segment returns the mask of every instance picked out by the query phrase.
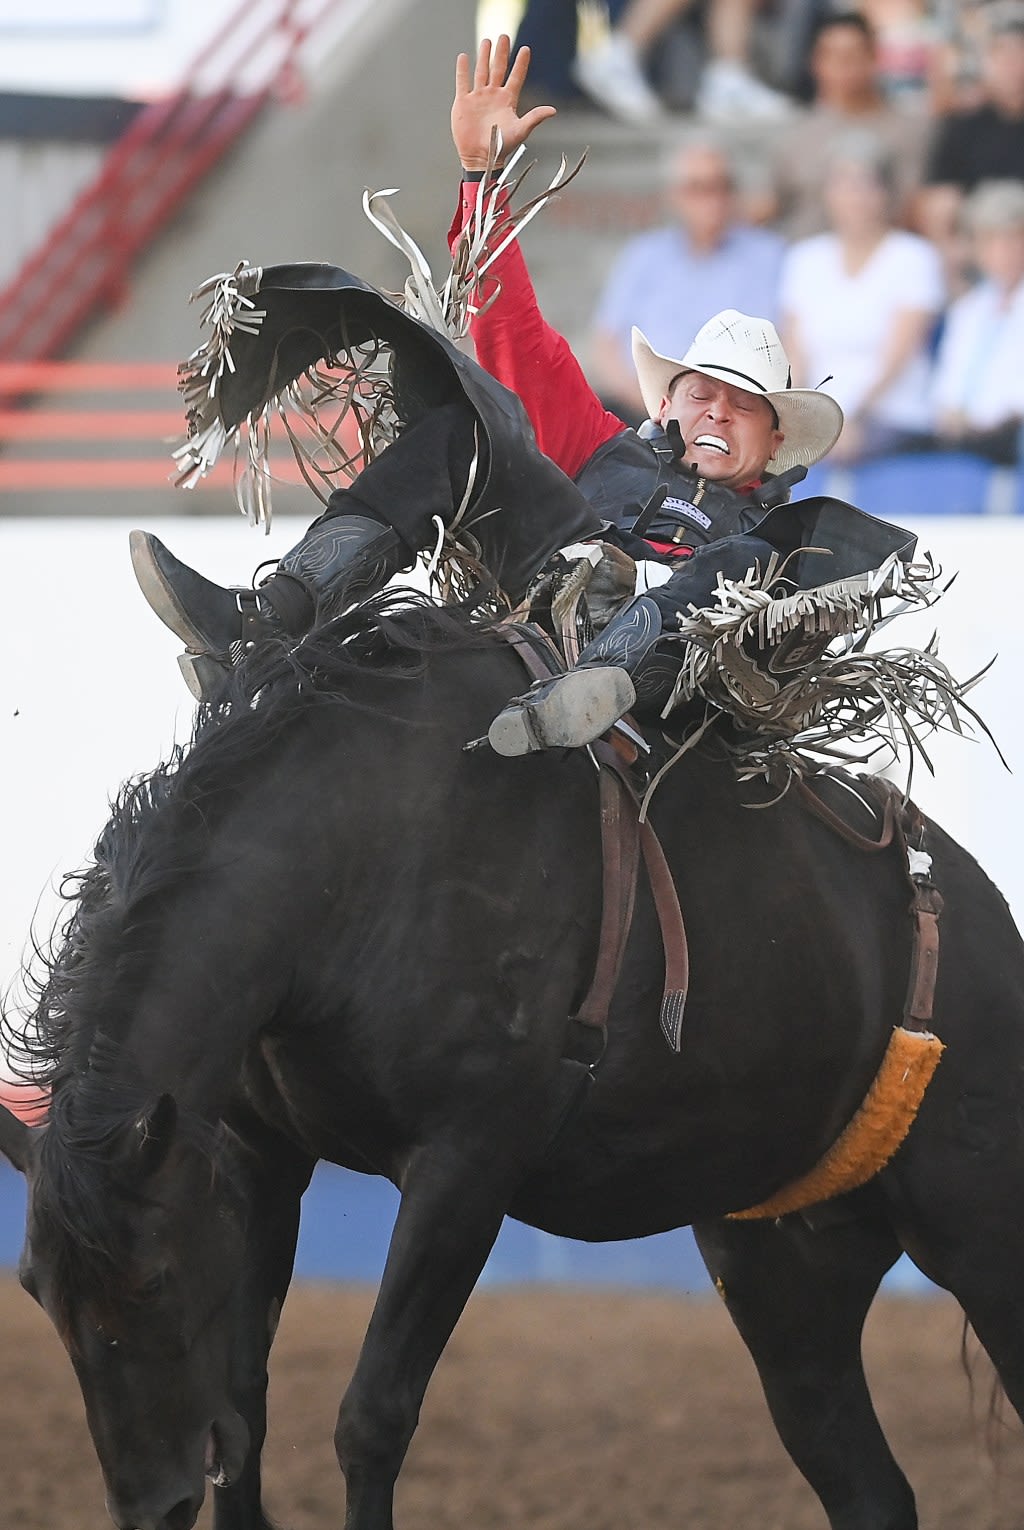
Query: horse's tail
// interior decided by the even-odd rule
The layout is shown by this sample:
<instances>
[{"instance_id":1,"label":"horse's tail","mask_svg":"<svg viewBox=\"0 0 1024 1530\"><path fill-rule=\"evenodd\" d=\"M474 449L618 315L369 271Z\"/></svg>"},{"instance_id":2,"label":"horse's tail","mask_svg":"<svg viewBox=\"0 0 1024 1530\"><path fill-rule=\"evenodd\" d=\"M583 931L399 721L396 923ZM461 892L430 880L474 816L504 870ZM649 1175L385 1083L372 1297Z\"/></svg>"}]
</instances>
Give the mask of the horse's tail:
<instances>
[{"instance_id":1,"label":"horse's tail","mask_svg":"<svg viewBox=\"0 0 1024 1530\"><path fill-rule=\"evenodd\" d=\"M988 1378L987 1397L979 1427L977 1411L981 1378L976 1374L980 1358L991 1364L966 1315L963 1319L960 1342L960 1362L968 1383L971 1420L993 1469L997 1483L1001 1474L1003 1459L1003 1448L1009 1429L1005 1409L1007 1395L994 1365Z\"/></svg>"}]
</instances>

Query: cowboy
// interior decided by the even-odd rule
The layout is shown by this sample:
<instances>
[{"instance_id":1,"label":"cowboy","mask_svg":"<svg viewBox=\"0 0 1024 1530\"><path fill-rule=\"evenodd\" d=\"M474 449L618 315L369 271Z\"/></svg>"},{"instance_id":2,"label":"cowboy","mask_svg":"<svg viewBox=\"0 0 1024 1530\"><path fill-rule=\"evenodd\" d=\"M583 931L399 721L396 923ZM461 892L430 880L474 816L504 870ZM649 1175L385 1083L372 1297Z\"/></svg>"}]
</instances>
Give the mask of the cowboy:
<instances>
[{"instance_id":1,"label":"cowboy","mask_svg":"<svg viewBox=\"0 0 1024 1530\"><path fill-rule=\"evenodd\" d=\"M521 396L542 448L574 480L600 515L625 530L645 518L644 538L663 561L658 577L668 580L644 592L587 647L568 676L538 685L504 710L490 727L490 742L503 755L589 743L630 707L659 708L670 692L682 659L660 640L677 630L680 614L711 603L719 576L740 580L753 565L767 566L775 547L752 532L771 506L786 499L788 486L828 452L842 430L842 410L826 393L791 388L790 365L772 323L728 309L707 321L679 360L658 354L639 330L633 332L633 359L648 421L637 435L602 407L567 344L542 318L518 242L511 243L493 270L501 295L476 321L472 331L480 362ZM493 45L482 41L473 73L465 53L458 59L451 131L464 173L460 210L450 232L453 243L474 212L491 156L492 131L497 127L505 156L512 153L553 110L541 106L519 117L518 104L530 57L522 48L511 65L507 37Z\"/></svg>"},{"instance_id":2,"label":"cowboy","mask_svg":"<svg viewBox=\"0 0 1024 1530\"><path fill-rule=\"evenodd\" d=\"M592 505L614 522L645 519L644 538L660 562L639 571L646 588L587 645L567 675L539 684L505 708L488 730L492 747L503 756L590 743L630 709L655 714L668 698L683 660L682 645L662 642L678 632L680 617L713 603L720 578L742 582L754 567L765 570L780 547L757 532L777 496L833 445L843 422L839 406L826 395L789 387L789 365L773 324L729 309L705 323L682 359L660 356L636 329L632 351L649 420L640 435L620 429L597 445L575 480ZM587 403L582 390L563 392L563 407L579 424ZM804 634L796 629L786 647L804 663L808 654ZM770 657L772 672L781 676L789 668L785 652L775 650Z\"/></svg>"},{"instance_id":3,"label":"cowboy","mask_svg":"<svg viewBox=\"0 0 1024 1530\"><path fill-rule=\"evenodd\" d=\"M471 508L478 525L514 563L519 579L500 581L515 597L556 547L603 533L652 554L657 566L648 587L583 652L574 670L512 702L491 725L490 742L502 755L591 743L631 707L661 708L672 689L681 661L661 640L677 630L680 614L712 603L719 577L742 580L751 568L824 541L831 500L785 506L790 484L831 449L843 424L840 408L826 393L791 388L787 358L772 324L728 309L705 324L682 359L663 357L637 332L633 352L649 420L638 434L602 408L565 341L542 320L519 247L513 240L495 268L502 293L472 327L479 360L519 396L534 429L507 426L508 411L490 409L497 384L436 336L474 409L493 470ZM145 595L189 649L181 664L196 695L209 700L233 656L270 634L298 636L310 627L325 592L353 599L380 587L431 541L434 516L449 525L467 484L474 441L456 404L429 410L346 489L332 494L327 510L257 592L221 589L181 563L150 534L133 533L133 562ZM451 125L465 174L453 238L473 213L486 171L494 125L508 154L554 111L543 106L518 117L518 100L529 62L523 49L509 69L509 39L482 44L471 82L468 57L460 55ZM836 562L808 582L873 568L881 561L859 511L839 506L858 522L853 536L845 523ZM259 304L271 310L275 287L303 268L263 273ZM629 533L642 514L646 546ZM762 656L785 673L785 654Z\"/></svg>"}]
</instances>

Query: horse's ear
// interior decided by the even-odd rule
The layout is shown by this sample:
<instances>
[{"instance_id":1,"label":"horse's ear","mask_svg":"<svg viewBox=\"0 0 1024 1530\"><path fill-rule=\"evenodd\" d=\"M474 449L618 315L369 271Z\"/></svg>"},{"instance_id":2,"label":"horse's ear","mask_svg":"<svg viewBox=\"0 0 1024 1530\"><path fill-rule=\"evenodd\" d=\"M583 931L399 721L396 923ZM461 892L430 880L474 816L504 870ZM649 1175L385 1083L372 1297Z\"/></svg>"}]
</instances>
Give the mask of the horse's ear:
<instances>
[{"instance_id":1,"label":"horse's ear","mask_svg":"<svg viewBox=\"0 0 1024 1530\"><path fill-rule=\"evenodd\" d=\"M134 1123L138 1153L144 1172L154 1173L164 1158L170 1145L176 1125L178 1112L176 1102L172 1095L165 1093L137 1117Z\"/></svg>"},{"instance_id":2,"label":"horse's ear","mask_svg":"<svg viewBox=\"0 0 1024 1530\"><path fill-rule=\"evenodd\" d=\"M28 1162L30 1135L28 1126L6 1107L0 1104L0 1150L13 1166L22 1173L26 1172Z\"/></svg>"}]
</instances>

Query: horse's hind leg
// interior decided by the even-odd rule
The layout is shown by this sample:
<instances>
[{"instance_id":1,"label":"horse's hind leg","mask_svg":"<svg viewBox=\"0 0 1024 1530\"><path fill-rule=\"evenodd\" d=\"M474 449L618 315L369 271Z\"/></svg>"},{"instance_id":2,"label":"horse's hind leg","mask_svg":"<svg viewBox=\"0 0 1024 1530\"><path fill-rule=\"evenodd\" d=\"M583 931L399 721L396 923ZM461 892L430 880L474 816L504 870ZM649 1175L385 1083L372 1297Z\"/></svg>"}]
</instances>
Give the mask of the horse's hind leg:
<instances>
[{"instance_id":1,"label":"horse's hind leg","mask_svg":"<svg viewBox=\"0 0 1024 1530\"><path fill-rule=\"evenodd\" d=\"M704 1261L756 1365L775 1426L791 1458L820 1498L833 1530L917 1530L915 1499L884 1438L868 1391L861 1354L862 1325L881 1280L901 1252L894 1235L883 1221L857 1217L851 1200L848 1221L841 1202L815 1231L798 1215L779 1222L719 1221L697 1225L694 1230Z\"/></svg>"},{"instance_id":2,"label":"horse's hind leg","mask_svg":"<svg viewBox=\"0 0 1024 1530\"><path fill-rule=\"evenodd\" d=\"M955 1113L942 1139L935 1134L919 1142L913 1133L892 1166L880 1178L901 1242L922 1271L956 1298L998 1373L1009 1402L1024 1423L1024 1309L1021 1298L1024 1281L1024 1161L1020 1152L1024 1109L963 1089Z\"/></svg>"},{"instance_id":3,"label":"horse's hind leg","mask_svg":"<svg viewBox=\"0 0 1024 1530\"><path fill-rule=\"evenodd\" d=\"M1006 1263L1012 1259L1012 1240L994 1251L992 1256L1002 1268L994 1278L983 1270L969 1272L961 1279L954 1280L948 1287L962 1306L970 1324L994 1365L1008 1400L1024 1424L1024 1322L1020 1306L1021 1276L1024 1271L1024 1253L1017 1238L1016 1265L1012 1279L1006 1279Z\"/></svg>"}]
</instances>

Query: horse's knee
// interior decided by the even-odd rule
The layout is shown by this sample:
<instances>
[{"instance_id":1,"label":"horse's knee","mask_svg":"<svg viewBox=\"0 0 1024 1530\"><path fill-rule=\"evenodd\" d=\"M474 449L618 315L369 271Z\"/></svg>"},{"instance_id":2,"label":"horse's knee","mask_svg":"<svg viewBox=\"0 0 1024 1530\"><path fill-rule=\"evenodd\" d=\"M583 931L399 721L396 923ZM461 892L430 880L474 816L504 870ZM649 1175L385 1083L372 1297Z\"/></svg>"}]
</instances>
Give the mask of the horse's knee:
<instances>
[{"instance_id":1,"label":"horse's knee","mask_svg":"<svg viewBox=\"0 0 1024 1530\"><path fill-rule=\"evenodd\" d=\"M393 1479L398 1473L417 1423L418 1410L414 1403L406 1404L397 1394L383 1399L353 1385L349 1387L340 1405L334 1435L334 1446L340 1468L348 1480L355 1471L374 1471Z\"/></svg>"}]
</instances>

